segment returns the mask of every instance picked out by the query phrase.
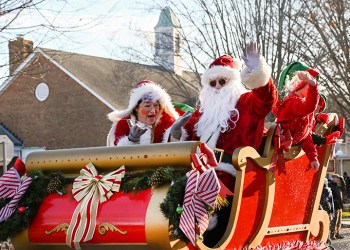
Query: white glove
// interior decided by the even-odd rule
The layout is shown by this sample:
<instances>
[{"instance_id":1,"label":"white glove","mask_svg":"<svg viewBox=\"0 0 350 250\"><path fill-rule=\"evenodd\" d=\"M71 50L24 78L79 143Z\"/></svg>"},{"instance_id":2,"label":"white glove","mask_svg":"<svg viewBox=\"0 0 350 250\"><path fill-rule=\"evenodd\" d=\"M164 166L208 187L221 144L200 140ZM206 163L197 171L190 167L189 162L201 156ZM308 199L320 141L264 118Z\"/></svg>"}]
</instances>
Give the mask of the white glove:
<instances>
[{"instance_id":1,"label":"white glove","mask_svg":"<svg viewBox=\"0 0 350 250\"><path fill-rule=\"evenodd\" d=\"M128 137L129 141L136 143L138 143L140 140L141 135L143 135L147 130L147 128L142 128L137 124L133 124L133 122L129 119L128 118L127 122L129 126L130 130L129 136Z\"/></svg>"},{"instance_id":2,"label":"white glove","mask_svg":"<svg viewBox=\"0 0 350 250\"><path fill-rule=\"evenodd\" d=\"M250 42L246 44L246 47L245 56L242 56L243 61L244 59L245 64L251 72L255 70L258 66L260 61L260 46L258 46L256 42L250 41Z\"/></svg>"}]
</instances>

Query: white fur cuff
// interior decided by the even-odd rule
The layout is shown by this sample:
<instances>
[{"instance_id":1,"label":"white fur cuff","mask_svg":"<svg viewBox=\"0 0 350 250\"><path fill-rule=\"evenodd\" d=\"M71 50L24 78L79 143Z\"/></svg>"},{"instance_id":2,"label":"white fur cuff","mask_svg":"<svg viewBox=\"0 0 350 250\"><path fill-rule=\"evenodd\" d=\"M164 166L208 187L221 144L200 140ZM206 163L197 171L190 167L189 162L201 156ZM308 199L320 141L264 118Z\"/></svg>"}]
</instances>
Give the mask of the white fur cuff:
<instances>
[{"instance_id":1,"label":"white fur cuff","mask_svg":"<svg viewBox=\"0 0 350 250\"><path fill-rule=\"evenodd\" d=\"M169 129L166 129L165 133L164 131L162 142L165 143L166 143L170 141L170 133L171 127L167 128Z\"/></svg>"},{"instance_id":2,"label":"white fur cuff","mask_svg":"<svg viewBox=\"0 0 350 250\"><path fill-rule=\"evenodd\" d=\"M180 141L184 141L188 139L188 135L187 131L183 128L181 128L181 134Z\"/></svg>"},{"instance_id":3,"label":"white fur cuff","mask_svg":"<svg viewBox=\"0 0 350 250\"><path fill-rule=\"evenodd\" d=\"M235 168L234 168L232 164L221 162L216 168L215 166L215 170L220 171L226 172L226 173L230 174L235 177L237 172Z\"/></svg>"},{"instance_id":4,"label":"white fur cuff","mask_svg":"<svg viewBox=\"0 0 350 250\"><path fill-rule=\"evenodd\" d=\"M253 89L264 86L267 84L271 76L271 69L269 65L267 65L265 58L262 56L260 56L258 67L252 71L247 67L245 66L242 71L241 73L241 77L242 81L248 88Z\"/></svg>"},{"instance_id":5,"label":"white fur cuff","mask_svg":"<svg viewBox=\"0 0 350 250\"><path fill-rule=\"evenodd\" d=\"M124 136L120 138L117 144L117 146L122 146L135 145L135 143L130 141L129 142L128 136Z\"/></svg>"}]
</instances>

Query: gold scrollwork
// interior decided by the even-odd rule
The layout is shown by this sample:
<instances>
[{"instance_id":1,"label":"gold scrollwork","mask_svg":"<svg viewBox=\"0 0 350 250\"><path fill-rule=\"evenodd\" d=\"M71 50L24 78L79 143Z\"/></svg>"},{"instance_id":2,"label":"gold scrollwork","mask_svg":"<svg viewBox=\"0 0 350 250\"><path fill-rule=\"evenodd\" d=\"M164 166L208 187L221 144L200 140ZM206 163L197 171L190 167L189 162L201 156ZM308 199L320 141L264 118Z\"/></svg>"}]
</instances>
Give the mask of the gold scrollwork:
<instances>
[{"instance_id":1,"label":"gold scrollwork","mask_svg":"<svg viewBox=\"0 0 350 250\"><path fill-rule=\"evenodd\" d=\"M105 223L100 224L98 228L99 233L102 235L106 234L108 230L109 231L114 232L119 232L119 233L124 235L127 234L127 231L123 231L118 228L112 224L108 222L103 222Z\"/></svg>"},{"instance_id":2,"label":"gold scrollwork","mask_svg":"<svg viewBox=\"0 0 350 250\"><path fill-rule=\"evenodd\" d=\"M45 231L45 234L49 235L50 234L55 233L59 233L57 232L62 231L66 233L67 233L68 227L69 229L69 224L67 223L63 223L56 226L56 227L49 231Z\"/></svg>"}]
</instances>

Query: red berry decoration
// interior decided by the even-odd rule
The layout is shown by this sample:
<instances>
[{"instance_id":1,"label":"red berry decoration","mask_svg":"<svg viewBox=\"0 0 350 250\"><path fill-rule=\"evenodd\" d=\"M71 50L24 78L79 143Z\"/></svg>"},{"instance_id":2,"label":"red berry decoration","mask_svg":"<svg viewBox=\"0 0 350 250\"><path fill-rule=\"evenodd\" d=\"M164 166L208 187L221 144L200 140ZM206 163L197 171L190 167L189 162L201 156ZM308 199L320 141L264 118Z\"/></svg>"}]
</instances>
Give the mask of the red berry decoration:
<instances>
[{"instance_id":1,"label":"red berry decoration","mask_svg":"<svg viewBox=\"0 0 350 250\"><path fill-rule=\"evenodd\" d=\"M19 206L18 211L20 213L24 213L26 211L26 207L22 207L24 206L20 207Z\"/></svg>"}]
</instances>

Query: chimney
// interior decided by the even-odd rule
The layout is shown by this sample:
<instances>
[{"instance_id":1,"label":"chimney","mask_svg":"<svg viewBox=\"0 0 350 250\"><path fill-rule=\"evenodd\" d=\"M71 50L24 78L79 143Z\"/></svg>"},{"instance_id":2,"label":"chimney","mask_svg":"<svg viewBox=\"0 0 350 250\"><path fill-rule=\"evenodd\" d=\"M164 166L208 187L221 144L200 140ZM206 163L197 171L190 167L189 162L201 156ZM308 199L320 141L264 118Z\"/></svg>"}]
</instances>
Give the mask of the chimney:
<instances>
[{"instance_id":1,"label":"chimney","mask_svg":"<svg viewBox=\"0 0 350 250\"><path fill-rule=\"evenodd\" d=\"M32 53L33 49L33 42L29 40L25 40L23 36L22 35L18 35L16 40L11 40L8 45L9 49L9 72L11 76L13 73L21 63L25 60L28 55Z\"/></svg>"}]
</instances>

